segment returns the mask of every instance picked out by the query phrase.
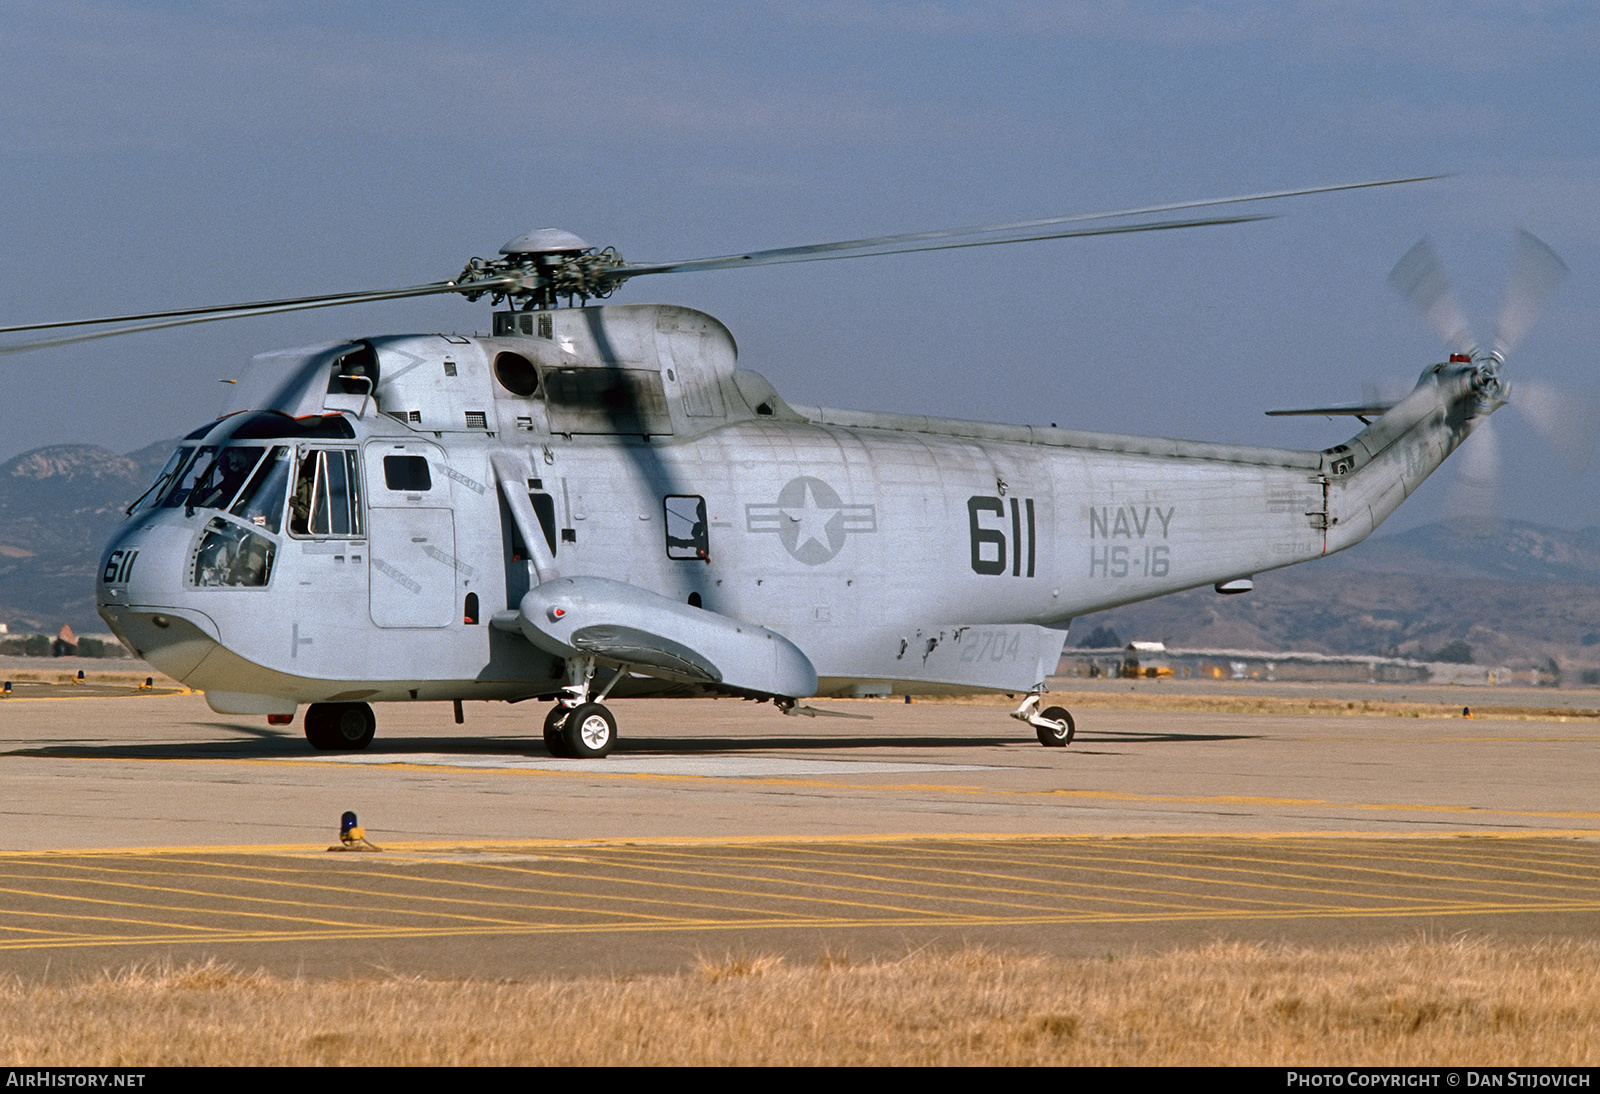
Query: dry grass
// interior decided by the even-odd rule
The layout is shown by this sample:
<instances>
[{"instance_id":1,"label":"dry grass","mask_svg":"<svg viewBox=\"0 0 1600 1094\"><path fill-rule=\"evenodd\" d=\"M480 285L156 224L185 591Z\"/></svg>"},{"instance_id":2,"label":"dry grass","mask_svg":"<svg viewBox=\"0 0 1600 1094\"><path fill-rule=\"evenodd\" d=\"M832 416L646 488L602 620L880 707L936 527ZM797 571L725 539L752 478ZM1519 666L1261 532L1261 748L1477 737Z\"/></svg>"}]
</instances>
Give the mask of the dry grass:
<instances>
[{"instance_id":1,"label":"dry grass","mask_svg":"<svg viewBox=\"0 0 1600 1094\"><path fill-rule=\"evenodd\" d=\"M208 964L173 970L135 969L63 987L10 983L0 989L0 1061L11 1065L466 1064L1361 1064L1592 1065L1600 1061L1600 946L1417 942L1359 949L1313 950L1225 944L1167 954L1070 960L969 951L856 964L837 952L803 968L762 953L709 959L682 975L520 983L394 979L302 982Z\"/></svg>"}]
</instances>

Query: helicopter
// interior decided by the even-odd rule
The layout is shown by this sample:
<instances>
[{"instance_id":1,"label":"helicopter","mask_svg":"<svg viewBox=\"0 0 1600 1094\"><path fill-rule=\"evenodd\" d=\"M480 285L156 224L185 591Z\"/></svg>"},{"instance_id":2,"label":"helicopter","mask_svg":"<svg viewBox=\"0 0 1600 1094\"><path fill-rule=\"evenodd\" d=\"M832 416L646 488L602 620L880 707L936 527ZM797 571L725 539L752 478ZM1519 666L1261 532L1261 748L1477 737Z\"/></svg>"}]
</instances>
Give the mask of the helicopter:
<instances>
[{"instance_id":1,"label":"helicopter","mask_svg":"<svg viewBox=\"0 0 1600 1094\"><path fill-rule=\"evenodd\" d=\"M5 348L10 351L254 315L450 293L496 305L489 334L386 334L257 356L221 416L187 434L106 547L96 581L99 614L134 655L203 694L214 711L289 725L304 705L303 734L316 750L362 750L375 737L374 703L451 701L459 725L465 701L549 702L542 737L554 756L603 758L619 740L612 699L727 696L773 703L784 714L824 714L807 699L990 692L1025 696L1014 712L1047 747L1067 746L1077 731L1070 711L1040 705L1075 616L1207 584L1223 595L1249 591L1255 574L1340 552L1367 537L1509 394L1502 372L1510 335L1483 353L1462 334L1431 253L1410 256L1403 289L1449 328L1453 352L1399 401L1296 411L1358 416L1364 428L1347 442L1315 452L791 405L762 375L739 366L734 336L714 317L679 305L602 303L633 277L1074 237L1208 227L1262 219L1260 214L1175 212L1422 180L1399 178L641 265L558 228L526 232L452 279L424 285L0 328L4 334L91 327Z\"/></svg>"}]
</instances>

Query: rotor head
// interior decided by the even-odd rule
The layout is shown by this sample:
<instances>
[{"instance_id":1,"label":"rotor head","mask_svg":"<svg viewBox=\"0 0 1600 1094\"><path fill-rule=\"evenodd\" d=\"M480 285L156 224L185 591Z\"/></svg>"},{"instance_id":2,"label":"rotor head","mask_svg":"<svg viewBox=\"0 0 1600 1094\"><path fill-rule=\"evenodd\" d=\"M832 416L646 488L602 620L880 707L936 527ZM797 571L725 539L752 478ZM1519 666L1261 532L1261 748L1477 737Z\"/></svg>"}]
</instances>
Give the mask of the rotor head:
<instances>
[{"instance_id":1,"label":"rotor head","mask_svg":"<svg viewBox=\"0 0 1600 1094\"><path fill-rule=\"evenodd\" d=\"M511 257L564 256L581 254L593 250L584 240L572 233L560 228L546 227L529 231L509 241L499 249L499 253Z\"/></svg>"},{"instance_id":2,"label":"rotor head","mask_svg":"<svg viewBox=\"0 0 1600 1094\"><path fill-rule=\"evenodd\" d=\"M614 273L623 266L622 258L612 247L598 252L577 235L563 229L546 227L529 231L505 243L499 250L505 258L486 260L474 256L454 282L469 302L488 294L495 305L506 299L515 309L554 308L562 298L568 301L607 297L623 280ZM475 283L484 283L482 288L474 288Z\"/></svg>"}]
</instances>

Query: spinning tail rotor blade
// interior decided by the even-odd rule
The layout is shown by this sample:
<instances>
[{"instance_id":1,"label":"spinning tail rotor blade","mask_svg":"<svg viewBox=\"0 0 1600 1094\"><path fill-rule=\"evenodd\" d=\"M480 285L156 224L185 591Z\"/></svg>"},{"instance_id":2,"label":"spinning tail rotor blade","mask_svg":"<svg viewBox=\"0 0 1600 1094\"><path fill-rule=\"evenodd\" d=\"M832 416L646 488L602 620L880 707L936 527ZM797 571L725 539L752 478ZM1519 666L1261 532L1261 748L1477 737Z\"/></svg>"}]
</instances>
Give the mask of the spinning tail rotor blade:
<instances>
[{"instance_id":1,"label":"spinning tail rotor blade","mask_svg":"<svg viewBox=\"0 0 1600 1094\"><path fill-rule=\"evenodd\" d=\"M1478 408L1477 440L1469 438L1459 459L1454 508L1466 515L1487 515L1493 512L1498 493L1499 444L1487 415L1505 401L1522 412L1565 461L1580 468L1588 463L1597 439L1600 407L1587 395L1560 390L1537 380L1523 380L1508 389L1501 378L1506 358L1530 328L1544 304L1568 273L1567 267L1549 246L1520 228L1515 233L1510 277L1497 321L1493 348L1489 356L1478 355L1475 340L1429 240L1425 237L1403 256L1390 275L1391 284L1427 318L1453 353L1471 356L1476 374L1493 382L1494 400Z\"/></svg>"},{"instance_id":2,"label":"spinning tail rotor blade","mask_svg":"<svg viewBox=\"0 0 1600 1094\"><path fill-rule=\"evenodd\" d=\"M1600 435L1600 408L1593 398L1583 393L1557 387L1546 382L1530 379L1517 381L1513 388L1511 405L1523 414L1572 470L1581 471L1589 464Z\"/></svg>"},{"instance_id":3,"label":"spinning tail rotor blade","mask_svg":"<svg viewBox=\"0 0 1600 1094\"><path fill-rule=\"evenodd\" d=\"M1463 311L1451 288L1429 239L1424 237L1404 255L1389 274L1389 281L1399 294L1413 304L1429 322L1452 353L1471 355L1476 351L1477 345Z\"/></svg>"},{"instance_id":4,"label":"spinning tail rotor blade","mask_svg":"<svg viewBox=\"0 0 1600 1094\"><path fill-rule=\"evenodd\" d=\"M1517 229L1514 236L1514 253L1510 278L1497 322L1494 349L1495 355L1503 360L1527 332L1547 299L1567 276L1569 270L1564 263L1548 246L1525 230Z\"/></svg>"},{"instance_id":5,"label":"spinning tail rotor blade","mask_svg":"<svg viewBox=\"0 0 1600 1094\"><path fill-rule=\"evenodd\" d=\"M1480 519L1495 517L1498 512L1500 471L1501 461L1498 436L1491 420L1484 420L1461 446L1456 480L1449 502L1449 508L1459 517Z\"/></svg>"}]
</instances>

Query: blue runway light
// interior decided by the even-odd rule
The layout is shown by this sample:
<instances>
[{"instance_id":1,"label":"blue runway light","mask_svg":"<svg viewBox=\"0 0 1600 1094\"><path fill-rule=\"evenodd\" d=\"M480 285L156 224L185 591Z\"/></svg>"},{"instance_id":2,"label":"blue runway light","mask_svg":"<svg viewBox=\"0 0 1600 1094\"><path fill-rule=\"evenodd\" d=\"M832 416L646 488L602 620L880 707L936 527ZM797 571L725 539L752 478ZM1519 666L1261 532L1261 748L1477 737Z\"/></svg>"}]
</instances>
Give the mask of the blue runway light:
<instances>
[{"instance_id":1,"label":"blue runway light","mask_svg":"<svg viewBox=\"0 0 1600 1094\"><path fill-rule=\"evenodd\" d=\"M340 825L340 835L341 839L349 837L353 828L358 827L358 821L357 814L351 811L347 811L342 814Z\"/></svg>"}]
</instances>

